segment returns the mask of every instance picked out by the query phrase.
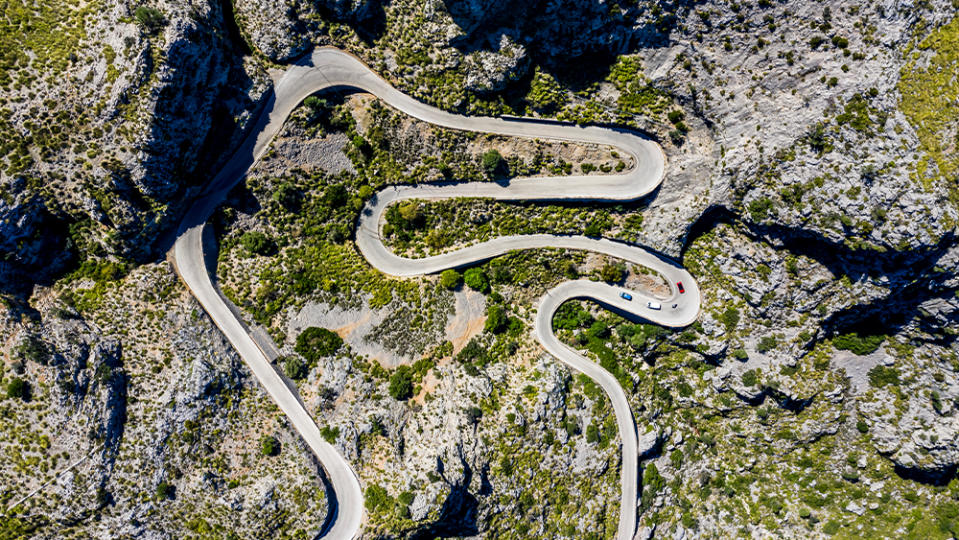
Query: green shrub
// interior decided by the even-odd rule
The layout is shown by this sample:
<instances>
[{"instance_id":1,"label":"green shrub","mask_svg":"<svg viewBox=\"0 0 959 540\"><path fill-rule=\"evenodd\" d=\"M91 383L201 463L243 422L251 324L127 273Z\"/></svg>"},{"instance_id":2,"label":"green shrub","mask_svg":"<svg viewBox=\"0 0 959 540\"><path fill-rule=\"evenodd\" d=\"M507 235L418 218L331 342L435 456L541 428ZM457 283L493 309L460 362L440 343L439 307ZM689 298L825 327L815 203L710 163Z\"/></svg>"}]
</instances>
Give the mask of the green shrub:
<instances>
[{"instance_id":1,"label":"green shrub","mask_svg":"<svg viewBox=\"0 0 959 540\"><path fill-rule=\"evenodd\" d=\"M641 506L644 510L650 508L658 493L664 488L666 484L665 480L658 471L655 463L651 463L644 468L642 482L642 487Z\"/></svg>"},{"instance_id":2,"label":"green shrub","mask_svg":"<svg viewBox=\"0 0 959 540\"><path fill-rule=\"evenodd\" d=\"M308 375L309 369L305 362L300 358L296 356L289 356L284 358L282 363L284 372L288 378L295 380L300 380L304 378Z\"/></svg>"},{"instance_id":3,"label":"green shrub","mask_svg":"<svg viewBox=\"0 0 959 540\"><path fill-rule=\"evenodd\" d=\"M139 6L134 13L134 17L137 23L146 29L151 34L156 33L165 26L167 22L163 13L159 10L153 7Z\"/></svg>"},{"instance_id":4,"label":"green shrub","mask_svg":"<svg viewBox=\"0 0 959 540\"><path fill-rule=\"evenodd\" d=\"M239 240L240 245L251 255L269 255L275 252L275 244L268 236L261 232L255 231L250 231L243 234Z\"/></svg>"},{"instance_id":5,"label":"green shrub","mask_svg":"<svg viewBox=\"0 0 959 540\"><path fill-rule=\"evenodd\" d=\"M738 324L740 320L740 313L738 309L734 307L728 307L720 316L720 321L724 326L727 332L732 332Z\"/></svg>"},{"instance_id":6,"label":"green shrub","mask_svg":"<svg viewBox=\"0 0 959 540\"><path fill-rule=\"evenodd\" d=\"M600 279L608 283L619 283L624 279L626 272L625 265L616 263L607 263L600 269L599 273Z\"/></svg>"},{"instance_id":7,"label":"green shrub","mask_svg":"<svg viewBox=\"0 0 959 540\"><path fill-rule=\"evenodd\" d=\"M314 363L323 357L331 355L342 346L343 340L335 333L327 329L318 327L309 327L299 334L296 339L295 351L312 363Z\"/></svg>"},{"instance_id":8,"label":"green shrub","mask_svg":"<svg viewBox=\"0 0 959 540\"><path fill-rule=\"evenodd\" d=\"M490 304L487 308L487 318L484 327L484 331L496 334L505 330L509 321L505 310L501 305L495 304Z\"/></svg>"},{"instance_id":9,"label":"green shrub","mask_svg":"<svg viewBox=\"0 0 959 540\"><path fill-rule=\"evenodd\" d=\"M753 222L760 222L764 220L774 205L772 200L766 197L751 201L748 206L748 211Z\"/></svg>"},{"instance_id":10,"label":"green shrub","mask_svg":"<svg viewBox=\"0 0 959 540\"><path fill-rule=\"evenodd\" d=\"M591 325L587 331L587 336L594 338L600 338L600 339L608 337L610 334L609 327L607 323L601 320L597 320Z\"/></svg>"},{"instance_id":11,"label":"green shrub","mask_svg":"<svg viewBox=\"0 0 959 540\"><path fill-rule=\"evenodd\" d=\"M15 377L7 384L6 391L8 398L17 399L28 401L30 396L30 386L28 382L18 377Z\"/></svg>"},{"instance_id":12,"label":"green shrub","mask_svg":"<svg viewBox=\"0 0 959 540\"><path fill-rule=\"evenodd\" d=\"M504 160L501 154L496 149L492 149L482 154L481 159L483 169L489 174L492 175L496 173L503 165Z\"/></svg>"},{"instance_id":13,"label":"green shrub","mask_svg":"<svg viewBox=\"0 0 959 540\"><path fill-rule=\"evenodd\" d=\"M389 380L389 393L395 400L404 401L413 396L413 375L410 367L404 365L397 368L391 376Z\"/></svg>"},{"instance_id":14,"label":"green shrub","mask_svg":"<svg viewBox=\"0 0 959 540\"><path fill-rule=\"evenodd\" d=\"M675 469L679 470L683 463L684 457L682 450L677 448L670 453L670 461L672 465Z\"/></svg>"},{"instance_id":15,"label":"green shrub","mask_svg":"<svg viewBox=\"0 0 959 540\"><path fill-rule=\"evenodd\" d=\"M302 201L302 195L298 189L292 184L288 182L284 182L277 187L276 191L272 194L272 199L286 209L290 211L295 211L299 209Z\"/></svg>"},{"instance_id":16,"label":"green shrub","mask_svg":"<svg viewBox=\"0 0 959 540\"><path fill-rule=\"evenodd\" d=\"M765 353L770 351L774 349L778 346L778 340L773 336L763 336L757 345L757 351L761 353Z\"/></svg>"},{"instance_id":17,"label":"green shrub","mask_svg":"<svg viewBox=\"0 0 959 540\"><path fill-rule=\"evenodd\" d=\"M440 285L449 290L453 290L457 288L461 281L462 277L460 273L454 269L447 269L440 274Z\"/></svg>"},{"instance_id":18,"label":"green shrub","mask_svg":"<svg viewBox=\"0 0 959 540\"><path fill-rule=\"evenodd\" d=\"M569 99L564 89L553 76L537 68L532 79L529 92L526 97L527 101L533 109L542 112L551 112L560 109L567 103Z\"/></svg>"},{"instance_id":19,"label":"green shrub","mask_svg":"<svg viewBox=\"0 0 959 540\"><path fill-rule=\"evenodd\" d=\"M35 336L30 335L18 346L14 350L14 357L19 360L33 362L42 365L48 365L50 358L50 352L45 343Z\"/></svg>"},{"instance_id":20,"label":"green shrub","mask_svg":"<svg viewBox=\"0 0 959 540\"><path fill-rule=\"evenodd\" d=\"M489 292L490 288L488 277L481 268L469 268L464 274L464 281L467 286L474 290L484 293Z\"/></svg>"},{"instance_id":21,"label":"green shrub","mask_svg":"<svg viewBox=\"0 0 959 540\"><path fill-rule=\"evenodd\" d=\"M752 369L744 372L742 376L742 381L744 385L748 387L752 387L756 386L759 382L759 378L756 370Z\"/></svg>"},{"instance_id":22,"label":"green shrub","mask_svg":"<svg viewBox=\"0 0 959 540\"><path fill-rule=\"evenodd\" d=\"M851 333L837 336L832 340L833 346L838 349L847 350L857 355L861 356L870 354L878 350L887 337L883 335L873 335L861 336L857 333Z\"/></svg>"},{"instance_id":23,"label":"green shrub","mask_svg":"<svg viewBox=\"0 0 959 540\"><path fill-rule=\"evenodd\" d=\"M281 448L280 442L273 435L263 435L259 441L261 455L269 457L279 455Z\"/></svg>"},{"instance_id":24,"label":"green shrub","mask_svg":"<svg viewBox=\"0 0 959 540\"><path fill-rule=\"evenodd\" d=\"M365 492L365 505L367 509L371 514L380 513L390 510L394 506L394 501L383 487L376 485L369 485Z\"/></svg>"},{"instance_id":25,"label":"green shrub","mask_svg":"<svg viewBox=\"0 0 959 540\"><path fill-rule=\"evenodd\" d=\"M163 481L157 485L156 490L156 495L158 499L164 500L169 499L173 497L175 493L175 487L167 482Z\"/></svg>"},{"instance_id":26,"label":"green shrub","mask_svg":"<svg viewBox=\"0 0 959 540\"><path fill-rule=\"evenodd\" d=\"M340 432L340 428L336 427L324 426L320 431L323 438L330 444L334 444L339 436Z\"/></svg>"},{"instance_id":27,"label":"green shrub","mask_svg":"<svg viewBox=\"0 0 959 540\"><path fill-rule=\"evenodd\" d=\"M467 374L474 376L479 373L478 368L484 367L491 361L491 357L488 351L474 337L456 356L457 362L464 364Z\"/></svg>"},{"instance_id":28,"label":"green shrub","mask_svg":"<svg viewBox=\"0 0 959 540\"><path fill-rule=\"evenodd\" d=\"M871 386L878 388L884 387L888 385L898 386L900 382L898 371L895 368L877 365L868 372L869 381Z\"/></svg>"}]
</instances>

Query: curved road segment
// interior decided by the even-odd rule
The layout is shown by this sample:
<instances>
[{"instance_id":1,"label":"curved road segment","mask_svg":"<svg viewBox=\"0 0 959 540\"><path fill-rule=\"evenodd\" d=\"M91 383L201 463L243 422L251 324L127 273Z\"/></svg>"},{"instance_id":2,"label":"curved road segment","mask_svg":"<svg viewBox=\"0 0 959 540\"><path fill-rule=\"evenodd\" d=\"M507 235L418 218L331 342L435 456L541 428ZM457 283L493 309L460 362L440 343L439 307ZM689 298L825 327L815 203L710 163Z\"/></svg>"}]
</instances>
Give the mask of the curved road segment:
<instances>
[{"instance_id":1,"label":"curved road segment","mask_svg":"<svg viewBox=\"0 0 959 540\"><path fill-rule=\"evenodd\" d=\"M637 435L633 416L623 389L610 373L560 342L552 331L552 316L562 303L575 298L590 299L615 310L665 326L679 327L694 323L700 308L700 292L694 278L676 263L637 246L597 238L551 235L506 236L437 256L414 259L399 257L386 248L379 233L386 207L404 199L442 199L456 197L482 197L502 200L633 201L650 193L662 182L666 159L659 146L628 131L610 128L573 126L533 120L469 117L448 113L419 102L395 89L353 56L337 49L323 48L279 75L265 111L258 119L246 141L212 181L204 196L191 208L181 225L172 256L181 278L286 415L325 468L337 500L332 521L324 536L331 539L356 538L363 521L363 497L359 482L348 462L322 438L318 428L298 398L286 385L213 284L205 263L202 235L203 226L225 195L259 160L294 108L309 95L336 86L369 92L400 111L418 119L448 128L512 136L611 145L633 157L635 168L618 175L512 179L509 183L464 183L389 187L374 195L358 217L356 245L372 266L390 275L413 276L471 265L517 249L560 248L599 252L655 270L669 280L671 292L667 299L658 299L639 291L631 291L632 301L620 297L624 289L586 280L568 281L549 291L539 302L534 334L550 354L596 381L610 395L622 440L621 485L622 489L617 540L632 540L635 531L638 478ZM678 292L676 282L684 283L685 293Z\"/></svg>"}]
</instances>

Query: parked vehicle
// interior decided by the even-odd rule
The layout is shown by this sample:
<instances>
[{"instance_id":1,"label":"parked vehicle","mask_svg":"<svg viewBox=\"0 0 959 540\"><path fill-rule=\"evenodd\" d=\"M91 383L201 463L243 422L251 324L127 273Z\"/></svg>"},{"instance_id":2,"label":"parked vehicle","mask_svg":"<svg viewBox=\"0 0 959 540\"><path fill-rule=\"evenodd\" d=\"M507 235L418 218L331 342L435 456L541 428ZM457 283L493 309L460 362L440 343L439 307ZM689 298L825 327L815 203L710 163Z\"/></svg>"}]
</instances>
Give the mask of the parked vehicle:
<instances>
[{"instance_id":1,"label":"parked vehicle","mask_svg":"<svg viewBox=\"0 0 959 540\"><path fill-rule=\"evenodd\" d=\"M676 285L680 294L681 294L685 293L685 289L682 282L677 282Z\"/></svg>"},{"instance_id":2,"label":"parked vehicle","mask_svg":"<svg viewBox=\"0 0 959 540\"><path fill-rule=\"evenodd\" d=\"M651 302L647 302L647 307L650 309L656 310L660 310L662 309L662 305L658 302L654 302L650 301Z\"/></svg>"},{"instance_id":3,"label":"parked vehicle","mask_svg":"<svg viewBox=\"0 0 959 540\"><path fill-rule=\"evenodd\" d=\"M628 301L630 301L633 299L632 298L631 294L625 292L621 292L620 295L620 297Z\"/></svg>"}]
</instances>

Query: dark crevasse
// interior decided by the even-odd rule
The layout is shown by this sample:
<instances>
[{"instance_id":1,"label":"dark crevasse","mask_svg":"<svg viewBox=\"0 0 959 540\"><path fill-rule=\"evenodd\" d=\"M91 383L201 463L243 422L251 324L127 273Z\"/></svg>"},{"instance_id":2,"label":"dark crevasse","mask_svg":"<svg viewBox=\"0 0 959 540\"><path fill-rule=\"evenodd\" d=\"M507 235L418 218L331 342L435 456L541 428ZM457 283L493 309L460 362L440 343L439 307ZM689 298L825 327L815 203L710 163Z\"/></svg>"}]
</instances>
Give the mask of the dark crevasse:
<instances>
[{"instance_id":1,"label":"dark crevasse","mask_svg":"<svg viewBox=\"0 0 959 540\"><path fill-rule=\"evenodd\" d=\"M223 26L231 44L234 49L234 53L243 56L250 55L253 53L249 45L243 37L235 18L234 6L232 0L216 0L219 4L221 9L223 20Z\"/></svg>"}]
</instances>

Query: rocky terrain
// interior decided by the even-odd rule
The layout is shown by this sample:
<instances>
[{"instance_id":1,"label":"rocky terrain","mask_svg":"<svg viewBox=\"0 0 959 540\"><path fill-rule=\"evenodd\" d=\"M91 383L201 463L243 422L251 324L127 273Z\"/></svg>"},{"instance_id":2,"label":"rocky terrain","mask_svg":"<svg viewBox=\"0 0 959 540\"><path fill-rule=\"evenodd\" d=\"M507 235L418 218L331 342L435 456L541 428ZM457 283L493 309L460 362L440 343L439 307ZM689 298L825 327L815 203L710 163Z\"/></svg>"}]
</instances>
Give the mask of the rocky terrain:
<instances>
[{"instance_id":1,"label":"rocky terrain","mask_svg":"<svg viewBox=\"0 0 959 540\"><path fill-rule=\"evenodd\" d=\"M271 85L268 72L320 44L352 51L405 93L461 113L528 115L630 126L660 141L668 157L666 181L649 199L626 205L528 205L473 201L420 202L391 221L393 247L411 254L446 250L487 236L552 230L600 235L639 243L680 259L700 283L705 298L699 323L675 333L621 318L587 303L571 303L553 321L558 334L618 376L631 401L642 441L641 537L828 536L947 538L959 534L957 328L959 324L959 178L959 21L955 1L663 2L448 0L128 3L116 0L72 4L43 1L3 8L17 28L2 30L0 201L0 314L3 537L301 537L319 533L329 511L323 472L163 259L181 214L258 114ZM378 188L393 183L605 171L618 165L609 150L494 138L428 128L365 97L335 92L307 102L296 112L266 158L213 218L219 284L250 324L277 341L277 362L330 439L356 468L367 496L367 538L609 538L618 516L618 439L608 402L596 386L552 361L529 334L535 301L550 286L577 275L605 279L616 261L552 250L507 255L480 266L491 287L483 292L435 277L396 281L371 270L350 242L357 211ZM330 328L345 344L315 358L306 357L297 339L309 327ZM656 278L626 267L618 279L655 289Z\"/></svg>"}]
</instances>

